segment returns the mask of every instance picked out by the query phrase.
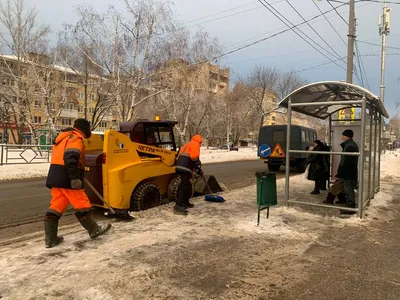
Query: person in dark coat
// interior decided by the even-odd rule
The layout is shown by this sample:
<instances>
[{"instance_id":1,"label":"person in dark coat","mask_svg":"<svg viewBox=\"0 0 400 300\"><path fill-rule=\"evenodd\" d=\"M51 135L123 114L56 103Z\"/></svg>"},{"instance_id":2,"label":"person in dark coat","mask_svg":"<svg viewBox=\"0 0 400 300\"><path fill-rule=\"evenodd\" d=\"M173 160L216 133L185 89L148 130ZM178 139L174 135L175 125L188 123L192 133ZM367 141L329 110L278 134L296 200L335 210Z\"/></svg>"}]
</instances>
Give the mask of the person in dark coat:
<instances>
[{"instance_id":1,"label":"person in dark coat","mask_svg":"<svg viewBox=\"0 0 400 300\"><path fill-rule=\"evenodd\" d=\"M325 164L325 168L323 176L320 183L320 190L327 190L327 181L329 180L330 174L330 155L324 155ZM323 142L322 144L323 146L323 151L325 151L330 152L330 148L327 144Z\"/></svg>"},{"instance_id":2,"label":"person in dark coat","mask_svg":"<svg viewBox=\"0 0 400 300\"><path fill-rule=\"evenodd\" d=\"M354 190L357 186L358 174L358 157L354 156L342 155L338 169L335 177L342 181L344 186L344 191L346 194L346 206L352 208L356 208L355 198L355 194ZM343 150L342 152L359 152L359 149L357 145L353 140L353 136L354 134L352 130L346 129L342 134L342 138L343 142L341 146Z\"/></svg>"},{"instance_id":3,"label":"person in dark coat","mask_svg":"<svg viewBox=\"0 0 400 300\"><path fill-rule=\"evenodd\" d=\"M313 192L312 190L311 194L320 194L321 178L323 178L325 169L326 167L324 155L318 154L312 154L308 157L307 162L309 165L309 170L307 179L315 182L315 186ZM313 151L323 151L324 147L321 141L319 140L315 140L314 143L314 147Z\"/></svg>"}]
</instances>

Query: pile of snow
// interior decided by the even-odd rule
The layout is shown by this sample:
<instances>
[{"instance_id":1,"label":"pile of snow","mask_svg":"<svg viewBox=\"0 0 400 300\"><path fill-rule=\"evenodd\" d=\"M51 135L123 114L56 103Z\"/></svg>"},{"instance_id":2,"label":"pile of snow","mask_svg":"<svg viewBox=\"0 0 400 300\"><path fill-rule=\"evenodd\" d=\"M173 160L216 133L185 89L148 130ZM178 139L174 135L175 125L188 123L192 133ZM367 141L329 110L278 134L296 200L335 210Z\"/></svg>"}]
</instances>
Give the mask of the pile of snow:
<instances>
[{"instance_id":1,"label":"pile of snow","mask_svg":"<svg viewBox=\"0 0 400 300\"><path fill-rule=\"evenodd\" d=\"M0 180L14 180L18 179L41 178L46 176L49 168L49 163L24 163L23 159L19 157L19 153L10 153L10 157L16 158L10 162L17 163L19 164L6 165L0 166ZM203 164L233 161L254 160L258 159L256 149L244 148L239 148L239 151L214 150L210 150L203 148L200 157Z\"/></svg>"},{"instance_id":2,"label":"pile of snow","mask_svg":"<svg viewBox=\"0 0 400 300\"><path fill-rule=\"evenodd\" d=\"M230 161L256 160L259 159L257 155L257 149L245 148L239 148L238 151L216 150L205 149L201 149L200 160L201 158L202 163L214 163Z\"/></svg>"},{"instance_id":3,"label":"pile of snow","mask_svg":"<svg viewBox=\"0 0 400 300\"><path fill-rule=\"evenodd\" d=\"M270 218L266 219L263 210L260 226L257 225L256 187L252 186L222 195L227 201L223 203L209 203L200 198L194 199L195 206L188 216L175 215L170 204L134 214L136 218L133 222L115 222L110 232L96 240L91 241L79 225L61 227L59 232L65 236L65 242L53 249L44 249L43 236L35 234L14 243L0 243L0 299L55 299L124 299L128 296L135 299L167 299L172 298L189 299L196 295L196 299L212 298L231 299L256 299L265 296L266 277L270 286L288 288L303 276L301 263L295 261L331 226L364 226L368 221L372 222L393 199L390 195L393 190L392 182L383 182L381 191L370 204L367 217L361 220L355 216L348 219L340 219L328 214L311 213L297 206L286 208L281 201L284 196L284 179L278 179L277 184L279 205L271 208ZM290 188L291 198L305 199L313 186L313 182L306 180L302 174L290 178ZM392 174L394 169L399 170L400 158L395 155L387 155L382 163L382 175Z\"/></svg>"}]
</instances>

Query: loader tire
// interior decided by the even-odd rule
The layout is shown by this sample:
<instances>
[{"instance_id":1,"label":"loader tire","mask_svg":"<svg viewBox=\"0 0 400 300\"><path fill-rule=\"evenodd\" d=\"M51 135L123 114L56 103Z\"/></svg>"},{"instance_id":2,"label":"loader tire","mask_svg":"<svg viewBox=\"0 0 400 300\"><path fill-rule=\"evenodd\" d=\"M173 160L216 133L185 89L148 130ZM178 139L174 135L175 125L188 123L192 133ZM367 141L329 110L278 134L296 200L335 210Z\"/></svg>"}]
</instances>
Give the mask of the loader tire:
<instances>
[{"instance_id":1,"label":"loader tire","mask_svg":"<svg viewBox=\"0 0 400 300\"><path fill-rule=\"evenodd\" d=\"M181 181L181 179L179 175L175 175L171 180L168 185L168 189L167 194L169 202L176 202L179 185ZM193 186L193 182L192 181L190 193L191 197L193 197L194 190Z\"/></svg>"},{"instance_id":2,"label":"loader tire","mask_svg":"<svg viewBox=\"0 0 400 300\"><path fill-rule=\"evenodd\" d=\"M135 189L131 197L130 206L132 211L137 211L149 209L160 205L161 201L161 194L160 190L158 186L152 183L148 182L144 182L139 184Z\"/></svg>"}]
</instances>

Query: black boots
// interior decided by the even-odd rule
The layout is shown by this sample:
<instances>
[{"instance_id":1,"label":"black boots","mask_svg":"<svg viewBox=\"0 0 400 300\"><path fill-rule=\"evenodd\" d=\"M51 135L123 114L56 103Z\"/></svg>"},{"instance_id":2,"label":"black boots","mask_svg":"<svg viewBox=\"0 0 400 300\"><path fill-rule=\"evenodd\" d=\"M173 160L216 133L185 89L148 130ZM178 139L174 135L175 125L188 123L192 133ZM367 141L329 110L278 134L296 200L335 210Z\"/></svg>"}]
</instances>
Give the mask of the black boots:
<instances>
[{"instance_id":1,"label":"black boots","mask_svg":"<svg viewBox=\"0 0 400 300\"><path fill-rule=\"evenodd\" d=\"M187 208L193 208L194 206L195 205L189 202L191 201L188 201L184 203L184 207Z\"/></svg>"},{"instance_id":2,"label":"black boots","mask_svg":"<svg viewBox=\"0 0 400 300\"><path fill-rule=\"evenodd\" d=\"M105 233L111 228L111 224L108 224L99 226L95 220L93 218L90 212L76 212L75 214L78 220L84 228L88 231L90 238L94 239L95 238Z\"/></svg>"},{"instance_id":3,"label":"black boots","mask_svg":"<svg viewBox=\"0 0 400 300\"><path fill-rule=\"evenodd\" d=\"M52 248L57 245L63 242L64 238L61 236L57 236L58 228L59 217L55 215L47 212L44 218L45 239L45 247L48 248Z\"/></svg>"},{"instance_id":4,"label":"black boots","mask_svg":"<svg viewBox=\"0 0 400 300\"><path fill-rule=\"evenodd\" d=\"M177 214L181 214L185 215L188 214L188 210L183 206L175 205L174 210L175 213Z\"/></svg>"}]
</instances>

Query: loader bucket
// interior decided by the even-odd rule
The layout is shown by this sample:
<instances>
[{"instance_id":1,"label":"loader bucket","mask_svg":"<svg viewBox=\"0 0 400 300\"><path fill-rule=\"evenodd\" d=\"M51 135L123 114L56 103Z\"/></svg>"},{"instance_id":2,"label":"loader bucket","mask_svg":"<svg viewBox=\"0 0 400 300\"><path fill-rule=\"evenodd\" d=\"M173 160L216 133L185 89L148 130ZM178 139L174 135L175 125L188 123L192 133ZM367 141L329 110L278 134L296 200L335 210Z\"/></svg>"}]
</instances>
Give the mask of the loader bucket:
<instances>
[{"instance_id":1,"label":"loader bucket","mask_svg":"<svg viewBox=\"0 0 400 300\"><path fill-rule=\"evenodd\" d=\"M210 188L211 192L208 188L206 184L202 178L201 177L197 177L194 182L194 195L202 195L221 192L223 191L221 187L214 176L212 175L204 175L205 180Z\"/></svg>"}]
</instances>

